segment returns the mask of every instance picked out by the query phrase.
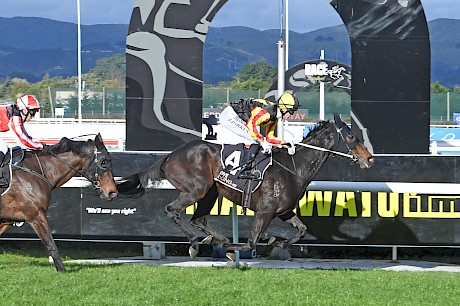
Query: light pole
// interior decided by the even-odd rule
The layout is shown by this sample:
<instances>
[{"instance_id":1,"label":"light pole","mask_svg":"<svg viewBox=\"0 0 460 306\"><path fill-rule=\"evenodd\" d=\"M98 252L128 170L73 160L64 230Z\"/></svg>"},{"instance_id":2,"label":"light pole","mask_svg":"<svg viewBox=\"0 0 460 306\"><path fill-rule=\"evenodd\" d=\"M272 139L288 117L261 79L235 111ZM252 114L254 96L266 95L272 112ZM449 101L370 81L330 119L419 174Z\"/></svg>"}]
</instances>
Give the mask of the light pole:
<instances>
[{"instance_id":1,"label":"light pole","mask_svg":"<svg viewBox=\"0 0 460 306\"><path fill-rule=\"evenodd\" d=\"M285 70L287 71L289 67L289 55L288 57L289 51L289 0L284 0L286 1L285 8L285 32L286 39L285 58Z\"/></svg>"},{"instance_id":2,"label":"light pole","mask_svg":"<svg viewBox=\"0 0 460 306\"><path fill-rule=\"evenodd\" d=\"M77 45L78 61L77 59L78 71L78 120L81 125L82 122L82 112L81 108L82 92L82 87L81 66L81 28L80 7L80 0L77 0L77 41L78 39Z\"/></svg>"},{"instance_id":3,"label":"light pole","mask_svg":"<svg viewBox=\"0 0 460 306\"><path fill-rule=\"evenodd\" d=\"M285 91L285 72L287 68L287 44L283 39L282 35L283 31L283 13L281 13L280 20L280 38L278 42L278 81L277 85L278 91L277 98L278 100ZM284 139L284 120L281 115L279 108L278 109L278 115L277 136ZM287 15L285 21L286 25L286 30L288 28L288 24ZM288 2L286 2L286 6L281 9L287 11ZM284 35L288 35L287 33L288 29Z\"/></svg>"}]
</instances>

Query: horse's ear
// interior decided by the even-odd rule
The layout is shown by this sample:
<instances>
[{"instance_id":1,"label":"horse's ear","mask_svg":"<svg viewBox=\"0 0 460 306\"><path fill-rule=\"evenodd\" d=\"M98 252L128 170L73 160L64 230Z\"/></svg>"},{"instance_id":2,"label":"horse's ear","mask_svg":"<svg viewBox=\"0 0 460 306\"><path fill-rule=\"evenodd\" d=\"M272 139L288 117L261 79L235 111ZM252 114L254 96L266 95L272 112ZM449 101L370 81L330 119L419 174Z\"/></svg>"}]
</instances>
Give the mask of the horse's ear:
<instances>
[{"instance_id":1,"label":"horse's ear","mask_svg":"<svg viewBox=\"0 0 460 306\"><path fill-rule=\"evenodd\" d=\"M335 124L339 129L343 127L345 124L341 119L339 114L338 113L334 113L334 120Z\"/></svg>"},{"instance_id":2,"label":"horse's ear","mask_svg":"<svg viewBox=\"0 0 460 306\"><path fill-rule=\"evenodd\" d=\"M100 133L98 133L95 138L95 142L97 147L100 147L101 143L102 145L103 143L102 137Z\"/></svg>"}]
</instances>

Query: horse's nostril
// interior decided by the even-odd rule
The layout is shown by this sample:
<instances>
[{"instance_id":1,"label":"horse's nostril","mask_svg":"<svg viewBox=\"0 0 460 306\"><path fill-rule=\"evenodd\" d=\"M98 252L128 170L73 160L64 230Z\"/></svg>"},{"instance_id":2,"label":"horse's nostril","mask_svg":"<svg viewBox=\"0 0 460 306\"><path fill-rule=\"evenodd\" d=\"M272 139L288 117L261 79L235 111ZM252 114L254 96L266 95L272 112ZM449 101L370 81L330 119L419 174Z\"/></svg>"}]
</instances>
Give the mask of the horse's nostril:
<instances>
[{"instance_id":1,"label":"horse's nostril","mask_svg":"<svg viewBox=\"0 0 460 306\"><path fill-rule=\"evenodd\" d=\"M114 198L117 197L118 193L116 192L110 192L109 195L110 198Z\"/></svg>"}]
</instances>

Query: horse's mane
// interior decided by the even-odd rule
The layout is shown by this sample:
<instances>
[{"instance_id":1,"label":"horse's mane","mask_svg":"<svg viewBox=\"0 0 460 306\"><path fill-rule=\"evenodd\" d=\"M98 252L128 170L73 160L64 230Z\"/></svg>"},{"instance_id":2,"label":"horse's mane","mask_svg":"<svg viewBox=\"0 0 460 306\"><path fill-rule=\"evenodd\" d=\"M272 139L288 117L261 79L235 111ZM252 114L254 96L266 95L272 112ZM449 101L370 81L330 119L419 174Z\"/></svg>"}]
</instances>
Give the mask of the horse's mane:
<instances>
[{"instance_id":1,"label":"horse's mane","mask_svg":"<svg viewBox=\"0 0 460 306\"><path fill-rule=\"evenodd\" d=\"M83 142L85 141L73 141L66 137L63 137L60 141L60 142L54 145L48 147L48 150L55 154L65 153L68 152L72 152L76 154L86 154L85 149L87 147L87 143L91 141Z\"/></svg>"},{"instance_id":2,"label":"horse's mane","mask_svg":"<svg viewBox=\"0 0 460 306\"><path fill-rule=\"evenodd\" d=\"M321 130L327 126L333 125L334 124L330 121L319 121L318 123L313 126L309 127L309 131L303 138L303 140L314 138L319 134Z\"/></svg>"}]
</instances>

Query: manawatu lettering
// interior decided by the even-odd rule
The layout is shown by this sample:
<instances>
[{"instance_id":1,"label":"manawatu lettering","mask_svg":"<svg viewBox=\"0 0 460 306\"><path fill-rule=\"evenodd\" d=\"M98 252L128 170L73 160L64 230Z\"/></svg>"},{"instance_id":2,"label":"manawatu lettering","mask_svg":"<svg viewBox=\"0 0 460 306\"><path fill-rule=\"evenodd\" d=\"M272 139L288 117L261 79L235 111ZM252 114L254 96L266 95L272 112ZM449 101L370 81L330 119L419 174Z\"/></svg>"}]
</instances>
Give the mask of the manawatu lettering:
<instances>
[{"instance_id":1,"label":"manawatu lettering","mask_svg":"<svg viewBox=\"0 0 460 306\"><path fill-rule=\"evenodd\" d=\"M358 192L340 191L336 192L330 191L308 191L299 202L298 208L294 209L294 212L301 217L335 217L368 218L377 215L382 218L394 218L400 215L404 218L427 218L460 219L460 195L419 195L414 193ZM234 205L228 200L223 198L220 205L218 200L209 214L213 215L229 215ZM196 207L196 204L187 208L186 213L193 214ZM254 211L248 210L248 216L254 215Z\"/></svg>"}]
</instances>

